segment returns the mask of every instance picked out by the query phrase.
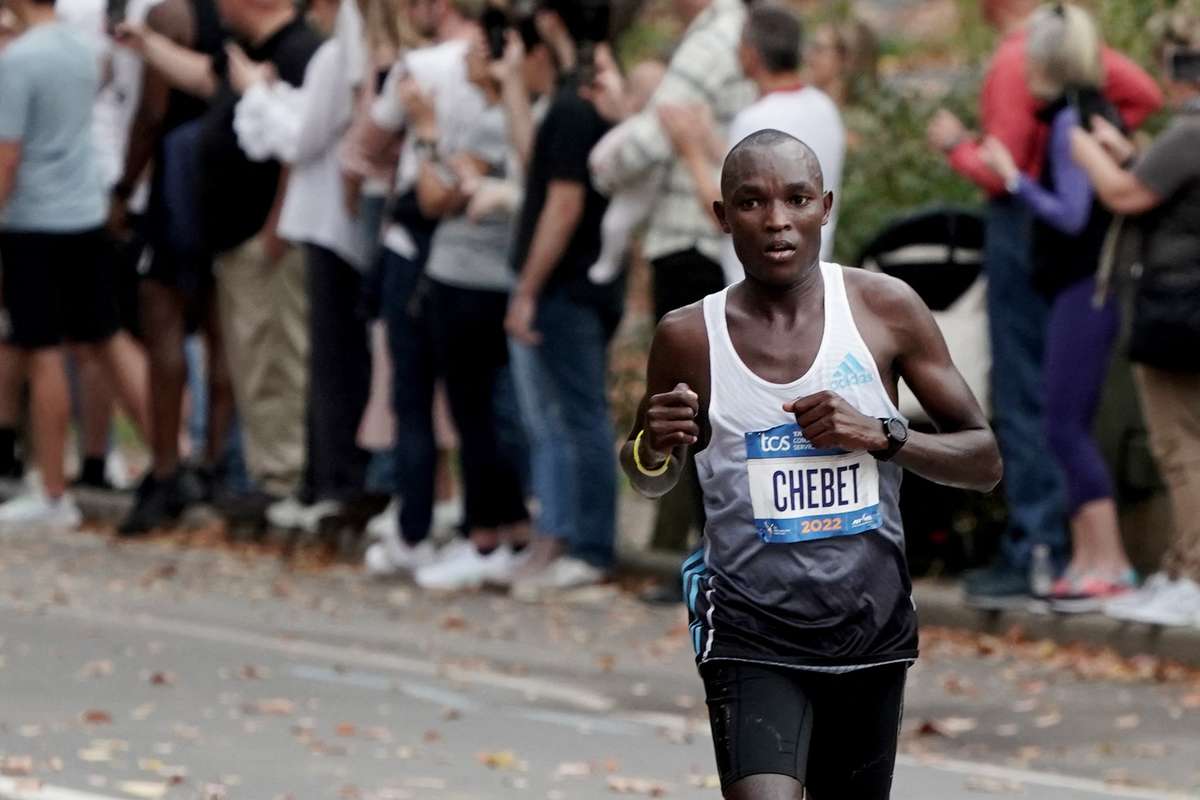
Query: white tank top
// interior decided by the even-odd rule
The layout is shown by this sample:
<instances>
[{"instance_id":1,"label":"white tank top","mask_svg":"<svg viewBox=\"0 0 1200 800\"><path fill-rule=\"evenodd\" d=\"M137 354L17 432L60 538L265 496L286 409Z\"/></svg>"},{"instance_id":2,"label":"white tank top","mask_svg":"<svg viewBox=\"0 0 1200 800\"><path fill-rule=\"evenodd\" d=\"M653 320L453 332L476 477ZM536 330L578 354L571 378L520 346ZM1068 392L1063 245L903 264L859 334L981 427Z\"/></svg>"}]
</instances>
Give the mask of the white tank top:
<instances>
[{"instance_id":1,"label":"white tank top","mask_svg":"<svg viewBox=\"0 0 1200 800\"><path fill-rule=\"evenodd\" d=\"M829 669L911 659L916 654L916 632L898 503L902 470L867 453L816 449L806 440L793 415L782 411L784 402L831 389L868 417L902 417L884 386L874 358L855 324L844 284L843 267L821 263L824 291L824 329L816 358L806 374L786 384L771 383L754 373L739 357L729 336L726 314L727 289L703 300L710 361L709 444L696 458L707 514L703 559L696 555L685 566L685 598L693 615L693 634L699 659L733 658Z\"/></svg>"}]
</instances>

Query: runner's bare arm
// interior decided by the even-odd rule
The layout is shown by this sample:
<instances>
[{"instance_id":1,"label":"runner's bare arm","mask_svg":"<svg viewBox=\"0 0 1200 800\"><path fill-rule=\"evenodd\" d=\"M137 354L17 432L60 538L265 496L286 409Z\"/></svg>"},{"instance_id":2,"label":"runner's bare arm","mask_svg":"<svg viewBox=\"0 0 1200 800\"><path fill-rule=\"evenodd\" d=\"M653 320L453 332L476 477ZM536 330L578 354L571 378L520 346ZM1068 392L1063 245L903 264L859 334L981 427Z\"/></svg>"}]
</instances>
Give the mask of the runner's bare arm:
<instances>
[{"instance_id":1,"label":"runner's bare arm","mask_svg":"<svg viewBox=\"0 0 1200 800\"><path fill-rule=\"evenodd\" d=\"M707 343L702 307L697 304L669 313L659 324L652 342L648 361L646 392L639 406L634 426L620 454L620 462L635 489L649 498L660 497L670 491L678 482L690 448L702 442L705 428L708 390ZM663 473L651 476L646 474L662 467L669 455L670 461ZM634 451L640 432L641 440L636 461Z\"/></svg>"},{"instance_id":2,"label":"runner's bare arm","mask_svg":"<svg viewBox=\"0 0 1200 800\"><path fill-rule=\"evenodd\" d=\"M946 485L981 491L991 491L1002 478L1002 461L997 444L984 412L952 360L943 336L926 304L910 287L895 279L877 283L876 301L882 301L885 318L896 337L897 351L895 374L906 382L936 427L937 433L911 432L907 442L894 459L899 465L928 479Z\"/></svg>"}]
</instances>

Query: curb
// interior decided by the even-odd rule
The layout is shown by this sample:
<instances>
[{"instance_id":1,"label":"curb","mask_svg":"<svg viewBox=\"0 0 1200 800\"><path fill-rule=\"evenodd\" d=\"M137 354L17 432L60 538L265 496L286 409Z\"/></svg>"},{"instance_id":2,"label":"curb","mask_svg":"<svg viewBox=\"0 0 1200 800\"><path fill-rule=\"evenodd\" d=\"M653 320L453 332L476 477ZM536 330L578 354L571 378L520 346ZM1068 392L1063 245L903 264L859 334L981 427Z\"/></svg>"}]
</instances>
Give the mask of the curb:
<instances>
[{"instance_id":1,"label":"curb","mask_svg":"<svg viewBox=\"0 0 1200 800\"><path fill-rule=\"evenodd\" d=\"M967 605L958 586L947 580L919 579L914 581L914 596L922 625L965 629L981 633L1003 634L1018 626L1029 638L1050 640L1060 644L1080 643L1109 647L1123 656L1149 655L1200 667L1200 628L1169 628L1116 621L1098 614L1080 615L1063 615L1036 613L1026 610L979 610ZM620 551L618 565L621 571L671 581L677 578L684 555L660 551L627 549ZM132 506L133 495L90 490L74 490L73 495L87 519L113 523L119 521ZM8 498L23 490L21 481L0 480L0 498Z\"/></svg>"},{"instance_id":2,"label":"curb","mask_svg":"<svg viewBox=\"0 0 1200 800\"><path fill-rule=\"evenodd\" d=\"M1068 615L1037 613L1022 609L1004 610L981 610L968 606L958 585L948 580L919 579L914 581L914 598L922 625L956 628L1001 635L1018 626L1028 638L1050 640L1060 644L1084 644L1109 647L1124 657L1148 655L1200 667L1200 627L1170 628L1117 621L1099 614ZM654 576L664 580L676 580L684 556L658 551L621 553L621 567L629 572Z\"/></svg>"}]
</instances>

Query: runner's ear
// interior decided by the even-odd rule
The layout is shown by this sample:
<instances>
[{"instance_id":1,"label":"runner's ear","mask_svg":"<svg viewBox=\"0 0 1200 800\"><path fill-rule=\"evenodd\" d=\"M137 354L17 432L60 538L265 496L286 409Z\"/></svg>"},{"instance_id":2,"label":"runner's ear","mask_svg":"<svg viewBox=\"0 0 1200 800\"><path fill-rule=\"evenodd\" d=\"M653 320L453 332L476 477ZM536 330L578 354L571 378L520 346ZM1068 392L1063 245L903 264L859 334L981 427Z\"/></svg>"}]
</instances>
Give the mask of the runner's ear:
<instances>
[{"instance_id":1,"label":"runner's ear","mask_svg":"<svg viewBox=\"0 0 1200 800\"><path fill-rule=\"evenodd\" d=\"M726 219L726 213L724 201L713 201L713 212L723 232L727 234L731 233L730 227Z\"/></svg>"}]
</instances>

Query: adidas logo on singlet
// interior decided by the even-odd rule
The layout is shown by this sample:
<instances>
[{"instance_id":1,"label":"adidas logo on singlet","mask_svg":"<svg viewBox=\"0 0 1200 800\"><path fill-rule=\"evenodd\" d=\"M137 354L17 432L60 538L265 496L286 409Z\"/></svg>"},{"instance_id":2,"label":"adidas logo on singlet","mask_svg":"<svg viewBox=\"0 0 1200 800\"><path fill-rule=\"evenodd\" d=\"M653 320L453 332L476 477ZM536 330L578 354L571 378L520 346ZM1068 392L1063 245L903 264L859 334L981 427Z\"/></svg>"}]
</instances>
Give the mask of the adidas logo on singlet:
<instances>
[{"instance_id":1,"label":"adidas logo on singlet","mask_svg":"<svg viewBox=\"0 0 1200 800\"><path fill-rule=\"evenodd\" d=\"M831 388L835 390L845 389L853 386L869 384L874 380L870 371L851 354L847 354L833 373Z\"/></svg>"}]
</instances>

